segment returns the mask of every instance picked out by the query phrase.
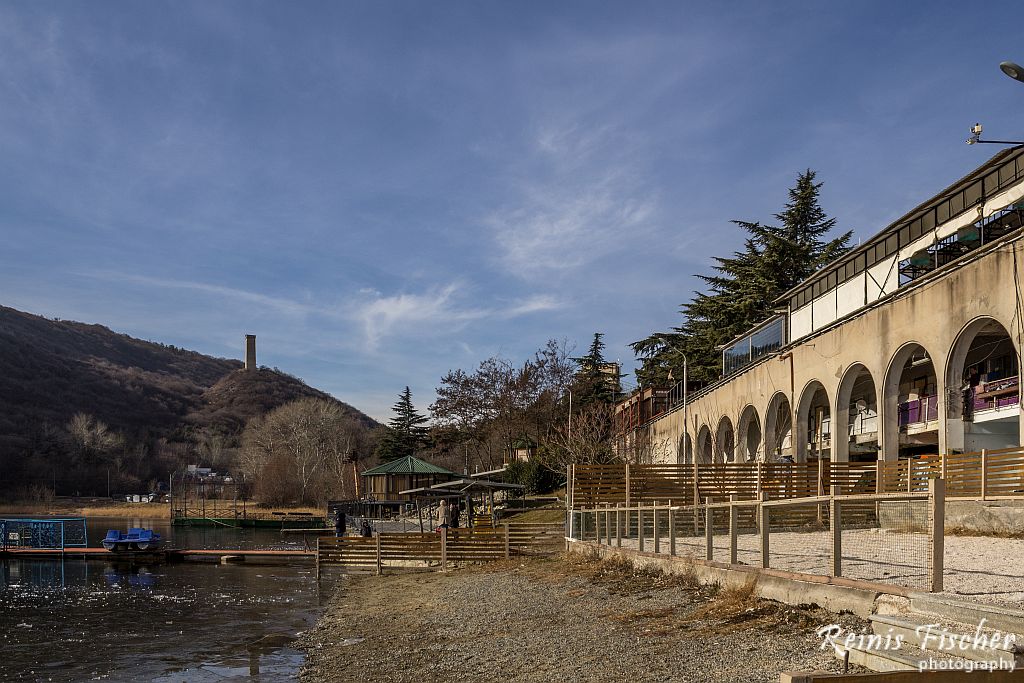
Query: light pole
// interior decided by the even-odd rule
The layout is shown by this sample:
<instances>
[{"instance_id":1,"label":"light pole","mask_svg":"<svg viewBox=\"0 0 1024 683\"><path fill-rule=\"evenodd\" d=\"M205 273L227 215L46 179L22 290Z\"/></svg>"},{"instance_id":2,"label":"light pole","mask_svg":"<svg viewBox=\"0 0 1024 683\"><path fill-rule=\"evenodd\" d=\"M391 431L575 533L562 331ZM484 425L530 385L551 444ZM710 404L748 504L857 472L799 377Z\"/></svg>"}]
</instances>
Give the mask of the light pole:
<instances>
[{"instance_id":1,"label":"light pole","mask_svg":"<svg viewBox=\"0 0 1024 683\"><path fill-rule=\"evenodd\" d=\"M982 140L980 139L983 129L981 123L976 123L971 129L971 135L966 141L967 145L980 144L992 144L1015 145L1024 144L1024 142L1020 141ZM1024 82L1024 68L1013 62L1005 61L1000 63L999 67L1004 74L1017 81Z\"/></svg>"},{"instance_id":2,"label":"light pole","mask_svg":"<svg viewBox=\"0 0 1024 683\"><path fill-rule=\"evenodd\" d=\"M656 338L663 342L666 347L682 356L684 364L683 367L683 411L684 427L683 442L684 460L687 455L687 442L689 438L688 431L688 405L687 400L688 376L688 360L686 354L672 344L669 339L661 335L656 335ZM691 441L689 445L691 459L693 456L693 445Z\"/></svg>"},{"instance_id":3,"label":"light pole","mask_svg":"<svg viewBox=\"0 0 1024 683\"><path fill-rule=\"evenodd\" d=\"M1003 73L1015 80L1024 82L1024 68L1014 62L1004 61L999 66Z\"/></svg>"}]
</instances>

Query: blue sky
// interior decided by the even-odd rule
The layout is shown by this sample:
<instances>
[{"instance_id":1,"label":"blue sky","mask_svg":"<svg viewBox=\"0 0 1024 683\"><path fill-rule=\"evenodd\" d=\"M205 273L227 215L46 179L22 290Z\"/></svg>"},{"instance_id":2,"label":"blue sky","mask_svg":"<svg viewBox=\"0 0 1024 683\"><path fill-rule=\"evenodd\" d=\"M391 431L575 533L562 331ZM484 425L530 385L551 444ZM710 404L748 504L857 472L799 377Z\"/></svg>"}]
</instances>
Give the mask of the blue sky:
<instances>
[{"instance_id":1,"label":"blue sky","mask_svg":"<svg viewBox=\"0 0 1024 683\"><path fill-rule=\"evenodd\" d=\"M609 357L632 363L628 342L673 325L712 256L738 249L742 236L730 219L767 220L780 208L798 171L813 167L824 182L822 205L858 238L865 238L977 165L998 148L964 145L970 124L981 120L992 139L1024 136L1024 86L998 72L1000 60L1024 61L1014 3L707 2L199 2L0 2L0 303L43 315L99 323L128 334L240 359L244 333L258 334L260 362L292 373L381 419L399 392L407 384L424 412L441 375L496 354L522 360L549 338L568 339L584 350L595 330L605 332Z\"/></svg>"}]
</instances>

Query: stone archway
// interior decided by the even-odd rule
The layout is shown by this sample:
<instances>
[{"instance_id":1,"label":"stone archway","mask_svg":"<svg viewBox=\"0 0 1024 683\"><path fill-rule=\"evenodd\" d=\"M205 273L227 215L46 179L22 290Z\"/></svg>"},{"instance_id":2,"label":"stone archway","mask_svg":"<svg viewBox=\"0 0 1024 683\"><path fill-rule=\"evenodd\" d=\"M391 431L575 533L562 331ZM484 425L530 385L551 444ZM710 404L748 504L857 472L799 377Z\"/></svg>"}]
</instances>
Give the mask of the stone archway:
<instances>
[{"instance_id":1,"label":"stone archway","mask_svg":"<svg viewBox=\"0 0 1024 683\"><path fill-rule=\"evenodd\" d=\"M713 462L713 448L711 431L707 425L703 425L698 432L697 440L696 461L701 464L708 464Z\"/></svg>"},{"instance_id":2,"label":"stone archway","mask_svg":"<svg viewBox=\"0 0 1024 683\"><path fill-rule=\"evenodd\" d=\"M735 458L735 434L732 423L728 416L723 416L720 420L716 429L714 459L715 462L733 462Z\"/></svg>"},{"instance_id":3,"label":"stone archway","mask_svg":"<svg viewBox=\"0 0 1024 683\"><path fill-rule=\"evenodd\" d=\"M740 414L737 429L737 461L757 461L762 452L762 434L760 421L756 409L753 405L748 405Z\"/></svg>"},{"instance_id":4,"label":"stone archway","mask_svg":"<svg viewBox=\"0 0 1024 683\"><path fill-rule=\"evenodd\" d=\"M869 370L862 363L854 363L847 369L840 383L837 393L832 445L834 450L834 460L842 462L851 461L866 461L877 460L880 447L880 430L877 387Z\"/></svg>"},{"instance_id":5,"label":"stone archway","mask_svg":"<svg viewBox=\"0 0 1024 683\"><path fill-rule=\"evenodd\" d=\"M885 460L893 460L921 453L936 453L944 446L940 415L943 387L935 370L932 354L922 345L916 342L907 342L896 351L887 369L882 392L883 400L882 421L882 447Z\"/></svg>"},{"instance_id":6,"label":"stone archway","mask_svg":"<svg viewBox=\"0 0 1024 683\"><path fill-rule=\"evenodd\" d=\"M796 415L797 426L795 430L796 440L795 457L798 462L831 458L831 403L825 387L819 380L812 380L806 385L801 394Z\"/></svg>"},{"instance_id":7,"label":"stone archway","mask_svg":"<svg viewBox=\"0 0 1024 683\"><path fill-rule=\"evenodd\" d=\"M1004 326L989 316L973 320L959 333L950 351L945 374L946 422L947 449L953 451L970 452L1020 446L1021 423L1022 417L1020 411L1019 355L1010 335Z\"/></svg>"}]
</instances>

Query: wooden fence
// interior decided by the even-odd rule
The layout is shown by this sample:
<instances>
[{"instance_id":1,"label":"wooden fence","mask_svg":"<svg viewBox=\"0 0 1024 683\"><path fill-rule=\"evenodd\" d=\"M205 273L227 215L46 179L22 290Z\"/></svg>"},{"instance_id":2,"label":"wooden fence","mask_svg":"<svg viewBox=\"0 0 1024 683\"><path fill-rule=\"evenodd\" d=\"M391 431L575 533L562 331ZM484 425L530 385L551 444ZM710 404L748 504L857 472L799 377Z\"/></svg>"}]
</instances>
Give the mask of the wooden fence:
<instances>
[{"instance_id":1,"label":"wooden fence","mask_svg":"<svg viewBox=\"0 0 1024 683\"><path fill-rule=\"evenodd\" d=\"M803 463L735 463L628 465L575 465L571 467L570 507L580 509L600 507L607 504L633 505L647 503L699 504L706 499L728 499L731 495L741 500L774 500L825 495L835 485L846 495L898 492L927 492L929 480L942 477L946 482L947 497L990 499L1005 497L1024 497L1024 448L1013 448L962 454L921 456L892 462L832 462L825 460Z\"/></svg>"},{"instance_id":2,"label":"wooden fence","mask_svg":"<svg viewBox=\"0 0 1024 683\"><path fill-rule=\"evenodd\" d=\"M525 555L548 555L564 549L564 523L506 523L495 528L479 529L448 529L438 533L385 533L369 538L354 536L332 537L319 537L317 548L317 571L324 567L337 567L352 571L370 571L380 574L387 568L421 569L433 566L445 572L452 563L485 562L509 559Z\"/></svg>"}]
</instances>

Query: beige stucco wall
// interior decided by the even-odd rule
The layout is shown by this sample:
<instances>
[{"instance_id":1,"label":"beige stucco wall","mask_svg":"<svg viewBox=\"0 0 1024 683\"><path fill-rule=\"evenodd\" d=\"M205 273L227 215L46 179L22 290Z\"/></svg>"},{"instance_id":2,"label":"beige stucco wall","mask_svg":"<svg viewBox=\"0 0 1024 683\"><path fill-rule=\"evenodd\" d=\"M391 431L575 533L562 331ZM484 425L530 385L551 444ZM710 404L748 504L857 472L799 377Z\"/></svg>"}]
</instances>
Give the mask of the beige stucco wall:
<instances>
[{"instance_id":1,"label":"beige stucco wall","mask_svg":"<svg viewBox=\"0 0 1024 683\"><path fill-rule=\"evenodd\" d=\"M1019 357L1021 319L1014 314L1020 307L1021 293L1017 287L1024 258L1024 243L1017 241L999 245L950 271L936 271L932 277L902 288L897 293L810 337L749 369L705 395L691 401L687 410L690 436L696 449L698 432L706 425L714 438L723 418L731 419L739 451L738 423L745 406L754 406L764 436L766 410L774 394L784 393L793 412L793 433L797 453L805 453L806 422L800 418L798 408L808 386L818 380L828 393L833 434L846 434L847 410L837 410L837 396L841 382L853 365L860 363L870 372L877 394L881 449L886 459L895 459L898 446L896 396L900 372L910 353L909 344L917 342L926 349L934 364L940 405L939 409L938 448L944 452L956 447L962 428L957 417L947 417L946 390L949 358L960 335L973 321L991 317L1009 332ZM647 425L654 462L679 462L684 411L680 406ZM837 460L843 460L843 439L835 439ZM974 332L970 329L959 343L969 345ZM952 374L957 385L963 368L958 368ZM893 377L887 375L891 366L898 368Z\"/></svg>"}]
</instances>

